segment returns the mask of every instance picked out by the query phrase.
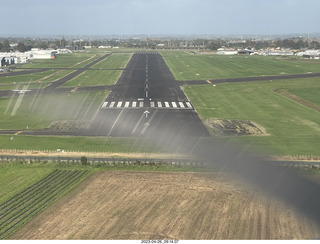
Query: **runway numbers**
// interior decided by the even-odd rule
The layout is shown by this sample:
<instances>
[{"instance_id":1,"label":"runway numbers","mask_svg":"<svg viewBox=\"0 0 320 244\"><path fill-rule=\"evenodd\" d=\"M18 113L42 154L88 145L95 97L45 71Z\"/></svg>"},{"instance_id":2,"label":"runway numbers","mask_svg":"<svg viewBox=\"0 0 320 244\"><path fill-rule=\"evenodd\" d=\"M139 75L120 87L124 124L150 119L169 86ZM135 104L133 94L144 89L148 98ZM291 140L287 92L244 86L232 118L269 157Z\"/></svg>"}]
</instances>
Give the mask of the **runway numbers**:
<instances>
[{"instance_id":1,"label":"runway numbers","mask_svg":"<svg viewBox=\"0 0 320 244\"><path fill-rule=\"evenodd\" d=\"M106 101L104 102L101 107L102 109L106 109L110 108L114 109L129 108L148 108L148 107L157 109L193 109L193 108L192 104L188 101L180 102L182 101L175 101L171 102L167 101L142 101L138 99L138 101L110 101L112 102Z\"/></svg>"}]
</instances>

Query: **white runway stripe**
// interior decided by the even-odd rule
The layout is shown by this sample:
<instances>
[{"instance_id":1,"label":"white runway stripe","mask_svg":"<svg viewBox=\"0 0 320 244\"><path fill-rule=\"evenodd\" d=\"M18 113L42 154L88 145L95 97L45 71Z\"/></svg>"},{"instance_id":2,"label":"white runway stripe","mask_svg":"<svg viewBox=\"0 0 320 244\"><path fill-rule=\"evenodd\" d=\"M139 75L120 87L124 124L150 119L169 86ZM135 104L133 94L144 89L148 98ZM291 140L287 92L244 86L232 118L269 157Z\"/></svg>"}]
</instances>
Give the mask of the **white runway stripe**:
<instances>
[{"instance_id":1,"label":"white runway stripe","mask_svg":"<svg viewBox=\"0 0 320 244\"><path fill-rule=\"evenodd\" d=\"M191 102L187 101L183 102L179 101L151 101L139 99L136 100L138 101L112 101L110 102L106 101L102 104L101 108L104 109L111 108L115 109L132 108L148 108L148 107L156 109L193 109Z\"/></svg>"}]
</instances>

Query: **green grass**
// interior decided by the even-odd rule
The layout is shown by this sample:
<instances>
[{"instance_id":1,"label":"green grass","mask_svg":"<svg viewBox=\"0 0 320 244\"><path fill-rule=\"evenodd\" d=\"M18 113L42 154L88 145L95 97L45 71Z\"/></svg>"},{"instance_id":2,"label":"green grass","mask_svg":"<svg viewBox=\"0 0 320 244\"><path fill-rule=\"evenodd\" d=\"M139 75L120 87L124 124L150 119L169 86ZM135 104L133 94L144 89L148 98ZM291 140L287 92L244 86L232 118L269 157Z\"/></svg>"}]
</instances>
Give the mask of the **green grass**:
<instances>
[{"instance_id":1,"label":"green grass","mask_svg":"<svg viewBox=\"0 0 320 244\"><path fill-rule=\"evenodd\" d=\"M53 170L52 167L46 166L48 167L44 167L37 165L25 165L17 163L10 164L0 164L0 183L2 187L0 189L0 204L8 199L14 195L20 192L28 186L33 184L38 181Z\"/></svg>"},{"instance_id":2,"label":"green grass","mask_svg":"<svg viewBox=\"0 0 320 244\"><path fill-rule=\"evenodd\" d=\"M102 70L105 69L110 69L125 68L127 64L131 57L131 54L113 54L91 67L93 69L102 69L100 70L88 70L71 80L62 85L65 86L71 87L78 86L85 86L106 85L111 85L116 83L122 72L121 70Z\"/></svg>"},{"instance_id":3,"label":"green grass","mask_svg":"<svg viewBox=\"0 0 320 244\"><path fill-rule=\"evenodd\" d=\"M154 142L137 138L121 138L99 137L64 136L37 136L17 135L0 135L0 148L3 149L32 150L36 150L45 151L50 150L55 151L58 149L62 149L66 151L81 152L105 152L126 153L137 152L148 153L150 152L163 153L167 152L165 150L158 147ZM10 140L12 136L14 137L14 140Z\"/></svg>"},{"instance_id":4,"label":"green grass","mask_svg":"<svg viewBox=\"0 0 320 244\"><path fill-rule=\"evenodd\" d=\"M12 234L31 219L72 189L77 185L88 175L89 171L85 170L54 170L44 178L27 188L1 204L0 213L0 239L5 239Z\"/></svg>"},{"instance_id":5,"label":"green grass","mask_svg":"<svg viewBox=\"0 0 320 244\"><path fill-rule=\"evenodd\" d=\"M13 84L24 83L35 82L43 78L44 77L51 75L57 71L55 70L49 70L47 71L33 73L26 75L18 75L14 76L0 77L0 84Z\"/></svg>"},{"instance_id":6,"label":"green grass","mask_svg":"<svg viewBox=\"0 0 320 244\"><path fill-rule=\"evenodd\" d=\"M40 129L49 126L53 121L62 120L74 120L89 121L102 103L103 99L107 96L108 92L104 91L92 91L92 92L60 94L52 94L33 96L23 96L7 98L0 98L0 115L1 113L0 121L1 129L26 129L28 124L29 129Z\"/></svg>"},{"instance_id":7,"label":"green grass","mask_svg":"<svg viewBox=\"0 0 320 244\"><path fill-rule=\"evenodd\" d=\"M90 68L98 69L111 68L125 68L132 55L127 53L123 54L116 53L109 56L105 59L101 61Z\"/></svg>"},{"instance_id":8,"label":"green grass","mask_svg":"<svg viewBox=\"0 0 320 244\"><path fill-rule=\"evenodd\" d=\"M316 104L320 105L320 87L304 87L306 88L292 89L288 89L289 92L304 99Z\"/></svg>"},{"instance_id":9,"label":"green grass","mask_svg":"<svg viewBox=\"0 0 320 244\"><path fill-rule=\"evenodd\" d=\"M106 85L110 85L115 84L122 72L123 71L117 70L88 70L73 79L68 81L61 86L65 86L70 87L79 86L87 86Z\"/></svg>"},{"instance_id":10,"label":"green grass","mask_svg":"<svg viewBox=\"0 0 320 244\"><path fill-rule=\"evenodd\" d=\"M320 60L304 60L295 58L293 59L279 59L278 57L250 56L241 56L205 55L192 55L182 52L168 52L163 51L161 53L173 74L177 80L201 80L210 79L229 78L272 75L293 74L312 72L319 72Z\"/></svg>"},{"instance_id":11,"label":"green grass","mask_svg":"<svg viewBox=\"0 0 320 244\"><path fill-rule=\"evenodd\" d=\"M242 137L234 138L234 141L249 143L256 145L260 148L271 154L286 155L319 155L320 141L320 113L282 96L272 91L279 88L289 88L293 90L319 90L320 86L320 78L311 78L313 79L293 80L286 80L270 82L243 83L233 84L222 84L215 87L211 85L195 86L188 86L183 88L192 102L201 118L204 120L210 118L238 120L249 120L257 123L265 128L269 136L251 137L246 136Z\"/></svg>"},{"instance_id":12,"label":"green grass","mask_svg":"<svg viewBox=\"0 0 320 244\"><path fill-rule=\"evenodd\" d=\"M31 62L22 66L25 68L53 68L51 69L58 68L69 68L71 67L76 68L80 68L93 61L94 59L104 55L104 53L95 53L95 54L88 52L79 53L81 52L74 52L76 53L66 54L58 54L56 55L56 59L39 59L31 60ZM93 57L95 57L95 58L88 60L86 60Z\"/></svg>"}]
</instances>

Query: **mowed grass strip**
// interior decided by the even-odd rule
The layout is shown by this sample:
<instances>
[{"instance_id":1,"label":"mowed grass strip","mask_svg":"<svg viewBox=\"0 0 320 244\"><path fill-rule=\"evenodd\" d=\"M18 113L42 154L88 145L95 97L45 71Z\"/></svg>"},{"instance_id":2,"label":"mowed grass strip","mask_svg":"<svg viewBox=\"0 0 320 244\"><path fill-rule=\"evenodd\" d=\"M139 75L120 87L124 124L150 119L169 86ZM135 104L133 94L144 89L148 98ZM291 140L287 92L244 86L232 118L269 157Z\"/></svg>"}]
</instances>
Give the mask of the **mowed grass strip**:
<instances>
[{"instance_id":1,"label":"mowed grass strip","mask_svg":"<svg viewBox=\"0 0 320 244\"><path fill-rule=\"evenodd\" d=\"M60 94L50 94L34 96L17 96L9 98L0 98L0 112L3 116L0 117L0 121L1 129L39 129L47 127L54 121L61 120L73 120L90 121L108 93L107 91L91 91L91 92Z\"/></svg>"},{"instance_id":2,"label":"mowed grass strip","mask_svg":"<svg viewBox=\"0 0 320 244\"><path fill-rule=\"evenodd\" d=\"M165 149L159 147L156 143L151 140L136 138L119 138L99 137L65 136L44 136L10 135L0 135L0 139L1 149L5 150L9 149L14 150L22 150L43 151L45 152L49 150L55 152L59 149L72 152L90 152L97 153L101 152L124 153L168 153ZM13 141L10 137L14 137Z\"/></svg>"},{"instance_id":3,"label":"mowed grass strip","mask_svg":"<svg viewBox=\"0 0 320 244\"><path fill-rule=\"evenodd\" d=\"M110 69L115 68L113 69L120 68L125 68L132 55L133 54L123 53L113 53L113 54L107 57L107 58L103 60L91 67L93 69L103 69L108 68Z\"/></svg>"},{"instance_id":4,"label":"mowed grass strip","mask_svg":"<svg viewBox=\"0 0 320 244\"><path fill-rule=\"evenodd\" d=\"M115 83L121 75L122 71L118 70L88 70L73 79L68 81L61 86L65 86L70 87L79 86L88 86L107 85L111 85Z\"/></svg>"},{"instance_id":5,"label":"mowed grass strip","mask_svg":"<svg viewBox=\"0 0 320 244\"><path fill-rule=\"evenodd\" d=\"M234 84L222 84L215 87L211 85L195 86L190 86L184 87L184 90L192 102L201 118L204 120L211 118L219 119L242 120L249 120L255 122L265 128L269 136L256 137L252 136L239 137L234 139L240 143L250 143L266 150L268 154L289 155L315 155L319 156L320 138L320 113L295 101L282 96L273 91L276 89L290 87L290 89L313 89L317 90L320 86L319 78L308 79L286 80L271 82L242 83Z\"/></svg>"},{"instance_id":6,"label":"mowed grass strip","mask_svg":"<svg viewBox=\"0 0 320 244\"><path fill-rule=\"evenodd\" d=\"M93 69L101 69L99 70L88 70L71 80L63 84L63 86L71 86L69 87L78 86L86 86L107 85L111 85L116 83L120 76L123 70L102 70L105 69L112 69L125 68L130 59L132 55L130 54L113 54L91 67Z\"/></svg>"},{"instance_id":7,"label":"mowed grass strip","mask_svg":"<svg viewBox=\"0 0 320 244\"><path fill-rule=\"evenodd\" d=\"M183 52L168 52L163 51L161 54L169 67L171 71L177 80L201 80L227 78L247 77L260 76L277 75L296 74L312 72L319 72L320 60L304 60L293 57L283 58L267 56L245 56L237 55L233 56L217 55L200 55L202 54L193 55Z\"/></svg>"},{"instance_id":8,"label":"mowed grass strip","mask_svg":"<svg viewBox=\"0 0 320 244\"><path fill-rule=\"evenodd\" d=\"M71 190L74 186L81 182L81 180L85 178L89 171L81 170L55 170L44 178L4 202L0 206L0 239L5 239L26 223L33 217L42 211L67 192Z\"/></svg>"}]
</instances>

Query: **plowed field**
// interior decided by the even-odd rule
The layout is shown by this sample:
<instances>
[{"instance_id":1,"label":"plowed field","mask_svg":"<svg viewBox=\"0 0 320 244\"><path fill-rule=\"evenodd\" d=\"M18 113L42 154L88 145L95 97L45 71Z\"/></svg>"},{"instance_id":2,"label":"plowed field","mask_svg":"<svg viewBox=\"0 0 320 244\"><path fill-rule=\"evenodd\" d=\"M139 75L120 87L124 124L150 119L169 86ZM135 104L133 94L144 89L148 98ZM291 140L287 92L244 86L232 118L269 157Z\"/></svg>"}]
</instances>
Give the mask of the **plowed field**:
<instances>
[{"instance_id":1,"label":"plowed field","mask_svg":"<svg viewBox=\"0 0 320 244\"><path fill-rule=\"evenodd\" d=\"M278 200L264 196L256 189L238 182L230 181L224 174L212 173L125 172L115 171L94 174L85 181L74 191L53 205L13 235L10 239L311 239L320 237L319 228L312 222L306 218L296 213L289 207L284 205Z\"/></svg>"}]
</instances>

